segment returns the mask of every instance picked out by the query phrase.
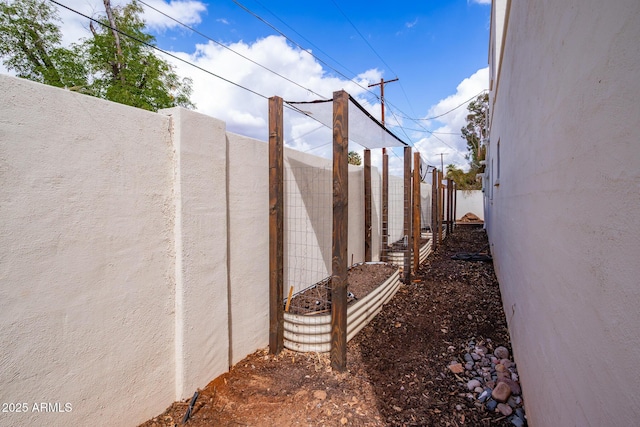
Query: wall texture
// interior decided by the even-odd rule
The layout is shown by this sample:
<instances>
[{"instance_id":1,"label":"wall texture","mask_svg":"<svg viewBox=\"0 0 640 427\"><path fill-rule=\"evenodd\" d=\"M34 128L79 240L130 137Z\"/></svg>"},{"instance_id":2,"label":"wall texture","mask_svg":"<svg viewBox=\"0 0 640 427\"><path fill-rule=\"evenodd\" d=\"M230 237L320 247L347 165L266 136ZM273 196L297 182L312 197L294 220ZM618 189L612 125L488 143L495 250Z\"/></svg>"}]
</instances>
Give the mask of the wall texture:
<instances>
[{"instance_id":1,"label":"wall texture","mask_svg":"<svg viewBox=\"0 0 640 427\"><path fill-rule=\"evenodd\" d=\"M640 293L637 254L640 231L638 208L640 204L640 156L636 126L640 111L640 43L640 3L635 0L608 2L570 0L561 2L510 2L498 80L494 89L485 199L489 210L488 230L526 403L530 426L620 426L636 424L640 410L640 374L637 354L640 347Z\"/></svg>"},{"instance_id":2,"label":"wall texture","mask_svg":"<svg viewBox=\"0 0 640 427\"><path fill-rule=\"evenodd\" d=\"M126 425L163 410L174 398L174 277L173 169L174 157L169 130L170 118L6 76L0 76L0 343L0 402L28 402L28 414L0 413L1 425L97 425L104 423ZM71 413L34 413L33 403L71 403Z\"/></svg>"},{"instance_id":3,"label":"wall texture","mask_svg":"<svg viewBox=\"0 0 640 427\"><path fill-rule=\"evenodd\" d=\"M481 219L484 219L484 197L481 190L472 190L468 191L460 190L456 190L456 206L455 204L456 212L456 219L462 218L465 214L470 212L476 215Z\"/></svg>"},{"instance_id":4,"label":"wall texture","mask_svg":"<svg viewBox=\"0 0 640 427\"><path fill-rule=\"evenodd\" d=\"M0 74L0 402L28 403L28 413L0 413L0 425L136 425L161 412L175 400L187 398L242 358L268 343L268 166L267 143L226 132L224 122L179 108L152 113ZM292 179L287 185L289 201L303 210L300 229L311 234L305 250L331 266L331 161L286 149L285 164ZM349 257L355 264L364 260L364 219L363 168L349 167ZM373 259L378 260L380 250L380 175L373 167ZM321 175L329 179L327 194L316 195L315 180ZM309 205L328 203L328 209L307 213ZM49 412L33 411L43 402ZM299 237L289 232L289 245Z\"/></svg>"}]
</instances>

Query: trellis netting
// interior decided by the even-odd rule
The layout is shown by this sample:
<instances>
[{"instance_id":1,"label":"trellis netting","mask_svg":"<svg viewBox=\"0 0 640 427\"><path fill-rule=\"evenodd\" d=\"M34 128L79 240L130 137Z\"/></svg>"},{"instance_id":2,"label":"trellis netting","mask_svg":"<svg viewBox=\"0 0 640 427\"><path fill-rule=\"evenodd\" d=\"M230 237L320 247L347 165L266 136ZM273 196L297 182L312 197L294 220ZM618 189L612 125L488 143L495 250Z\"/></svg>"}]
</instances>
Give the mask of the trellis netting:
<instances>
[{"instance_id":1,"label":"trellis netting","mask_svg":"<svg viewBox=\"0 0 640 427\"><path fill-rule=\"evenodd\" d=\"M408 145L400 139L385 127L359 104L354 98L349 95L349 107L348 111L349 117L348 128L350 140L368 149L380 148L403 147ZM284 101L290 106L303 114L316 120L331 129L333 128L333 100L317 100L300 102L290 101Z\"/></svg>"}]
</instances>

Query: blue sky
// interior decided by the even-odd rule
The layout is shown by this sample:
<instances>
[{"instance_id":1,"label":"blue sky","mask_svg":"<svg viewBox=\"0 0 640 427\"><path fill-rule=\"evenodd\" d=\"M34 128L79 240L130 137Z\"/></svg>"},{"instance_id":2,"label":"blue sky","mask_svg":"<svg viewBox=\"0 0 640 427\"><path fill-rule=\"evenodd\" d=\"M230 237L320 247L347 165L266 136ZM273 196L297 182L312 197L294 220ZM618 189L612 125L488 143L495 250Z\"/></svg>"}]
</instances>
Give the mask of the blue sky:
<instances>
[{"instance_id":1,"label":"blue sky","mask_svg":"<svg viewBox=\"0 0 640 427\"><path fill-rule=\"evenodd\" d=\"M321 0L315 2L252 0L241 0L241 4L269 22L306 49L311 49L316 56L350 78L369 69L379 69L385 79L400 77L400 82L385 86L389 101L407 113L426 114L427 109L441 99L449 95L462 80L487 65L488 35L490 6L461 0L437 1L398 1L394 2ZM241 40L248 43L277 33L233 2L228 0L207 3L207 10L196 28L219 42L232 43ZM173 50L187 51L193 44L203 42L200 36L186 33L167 32L156 35L160 44ZM336 72L327 68L328 73Z\"/></svg>"},{"instance_id":2,"label":"blue sky","mask_svg":"<svg viewBox=\"0 0 640 427\"><path fill-rule=\"evenodd\" d=\"M267 100L185 64L189 62L267 97L279 94L286 100L308 100L318 98L314 92L329 98L333 91L344 89L359 100L376 117L380 117L379 87L366 90L369 84L398 77L399 81L385 86L387 124L398 136L416 147L428 163L440 164L440 153L446 153L444 162L465 166L465 143L457 134L464 123L465 107L459 108L437 120L420 120L449 111L488 87L487 57L491 3L487 0L457 0L435 1L397 0L393 2L321 0L307 2L280 0L255 0L185 1L142 0L149 31L156 36L158 46L181 58L186 62L175 61L178 74L194 79L193 99L198 111L226 121L228 131L267 140ZM328 155L327 132L303 117L285 116L285 140L289 146L318 155ZM67 44L89 35L87 19L61 9L63 38ZM101 0L58 0L63 4L92 16L103 10ZM151 7L158 9L204 34L216 42L208 40L155 11ZM287 39L253 15L267 21L292 40ZM400 169L399 158L391 158L392 171ZM122 4L125 0L111 0L114 5ZM262 68L247 60L243 56L261 64Z\"/></svg>"}]
</instances>

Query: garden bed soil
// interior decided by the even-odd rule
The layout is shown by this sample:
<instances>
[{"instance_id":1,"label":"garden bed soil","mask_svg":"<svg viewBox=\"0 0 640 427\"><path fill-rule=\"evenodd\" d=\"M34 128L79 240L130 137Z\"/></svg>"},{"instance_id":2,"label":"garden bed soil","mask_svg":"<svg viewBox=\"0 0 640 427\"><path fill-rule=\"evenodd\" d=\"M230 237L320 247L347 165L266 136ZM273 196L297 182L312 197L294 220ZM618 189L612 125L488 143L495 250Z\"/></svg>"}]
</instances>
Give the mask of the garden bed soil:
<instances>
[{"instance_id":1,"label":"garden bed soil","mask_svg":"<svg viewBox=\"0 0 640 427\"><path fill-rule=\"evenodd\" d=\"M351 267L347 273L347 278L348 304L352 304L357 300L363 298L383 283L397 271L397 267L383 263L369 263L367 264L358 264ZM294 314L312 315L315 313L326 313L331 310L330 297L330 280L329 278L293 296L290 303L289 313Z\"/></svg>"},{"instance_id":2,"label":"garden bed soil","mask_svg":"<svg viewBox=\"0 0 640 427\"><path fill-rule=\"evenodd\" d=\"M404 252L406 249L403 239L400 239L392 244L391 246L390 244L388 251L391 252ZM419 247L421 247L425 245L429 240L429 239L421 237Z\"/></svg>"},{"instance_id":3,"label":"garden bed soil","mask_svg":"<svg viewBox=\"0 0 640 427\"><path fill-rule=\"evenodd\" d=\"M382 312L347 344L347 372L332 372L328 354L300 353L285 350L276 356L268 354L267 349L260 349L235 365L230 371L214 379L201 391L187 426L422 426L507 426L511 424L507 418L468 398L464 380L447 368L452 359L462 361L469 339L487 342L489 347L501 345L511 349L498 286L491 263L452 260L451 256L459 252L475 252L487 245L486 233L480 229L457 230L423 263L411 282L402 286L392 300L384 306ZM188 406L188 401L174 403L163 413L144 423L143 427L180 425ZM168 382L157 387L172 387Z\"/></svg>"}]
</instances>

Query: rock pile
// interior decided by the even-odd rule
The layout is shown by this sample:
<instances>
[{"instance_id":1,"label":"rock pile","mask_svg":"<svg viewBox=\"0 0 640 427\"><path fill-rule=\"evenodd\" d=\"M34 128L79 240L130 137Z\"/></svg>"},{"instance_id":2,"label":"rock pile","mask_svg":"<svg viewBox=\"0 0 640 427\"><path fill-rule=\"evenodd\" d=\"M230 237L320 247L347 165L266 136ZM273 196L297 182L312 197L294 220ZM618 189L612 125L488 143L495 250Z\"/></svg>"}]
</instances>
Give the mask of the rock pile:
<instances>
[{"instance_id":1,"label":"rock pile","mask_svg":"<svg viewBox=\"0 0 640 427\"><path fill-rule=\"evenodd\" d=\"M483 406L488 412L499 412L502 416L507 417L511 424L517 427L523 427L527 424L516 365L510 357L509 350L501 345L493 349L491 339L476 342L473 338L467 343L460 361L454 359L447 368L463 383L466 398L472 401L479 407Z\"/></svg>"}]
</instances>

